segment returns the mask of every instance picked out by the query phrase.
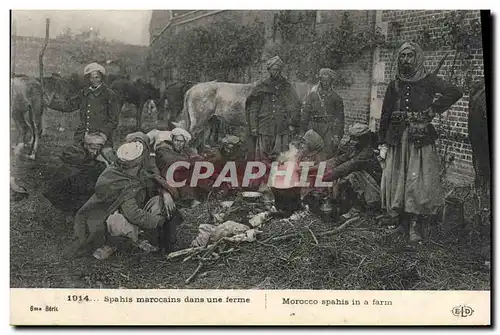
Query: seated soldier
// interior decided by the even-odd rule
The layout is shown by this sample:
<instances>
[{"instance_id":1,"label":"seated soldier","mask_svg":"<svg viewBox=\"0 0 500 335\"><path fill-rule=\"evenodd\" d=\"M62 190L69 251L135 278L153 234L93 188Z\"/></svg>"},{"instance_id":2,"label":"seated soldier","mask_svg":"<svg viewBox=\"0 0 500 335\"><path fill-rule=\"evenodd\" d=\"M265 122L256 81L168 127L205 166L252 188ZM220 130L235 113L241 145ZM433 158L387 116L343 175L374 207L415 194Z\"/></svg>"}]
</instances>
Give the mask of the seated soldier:
<instances>
[{"instance_id":1,"label":"seated soldier","mask_svg":"<svg viewBox=\"0 0 500 335\"><path fill-rule=\"evenodd\" d=\"M304 163L308 162L307 166L318 164L326 159L326 155L324 151L324 140L315 130L310 129L302 136L298 142L298 144L292 143L288 152L293 156L293 152L296 152L296 164L297 162L295 178L299 180L302 173L300 163ZM313 189L312 187L293 187L282 189L272 188L277 209L284 208L283 213L284 216L289 216L294 211L300 209L301 205L301 200L305 198ZM299 150L294 151L294 147Z\"/></svg>"},{"instance_id":2,"label":"seated soldier","mask_svg":"<svg viewBox=\"0 0 500 335\"><path fill-rule=\"evenodd\" d=\"M205 159L214 165L214 173L209 180L215 182L228 162L234 162L236 168L237 178L237 187L232 187L233 185L228 182L223 182L220 186L220 195L224 196L231 195L241 189L244 177L246 165L246 152L242 150L243 142L240 137L233 135L228 135L223 138L219 147L203 155ZM250 185L245 188L259 187L254 185ZM226 172L226 176L232 172Z\"/></svg>"},{"instance_id":3,"label":"seated soldier","mask_svg":"<svg viewBox=\"0 0 500 335\"><path fill-rule=\"evenodd\" d=\"M298 158L299 162L310 162L315 165L321 162L326 160L326 154L324 151L324 142L322 136L318 134L318 133L311 129L306 132L302 137L299 142L299 154ZM301 199L304 199L313 189L313 187L301 187Z\"/></svg>"},{"instance_id":4,"label":"seated soldier","mask_svg":"<svg viewBox=\"0 0 500 335\"><path fill-rule=\"evenodd\" d=\"M190 206L194 207L200 204L199 197L200 199L201 194L197 188L189 186L189 179L190 173L193 167L193 162L201 159L194 150L189 147L188 144L191 139L191 135L185 130L181 128L176 128L171 131L171 138L164 141L156 145L155 156L156 165L159 170L160 174L163 178L167 179L167 171L172 164L179 161L184 161L190 163L190 168L178 167L175 170L173 177L176 182L181 182L186 179L186 185L178 188L179 196L180 199L190 201Z\"/></svg>"},{"instance_id":5,"label":"seated soldier","mask_svg":"<svg viewBox=\"0 0 500 335\"><path fill-rule=\"evenodd\" d=\"M342 215L343 219L348 219L358 214L363 209L379 209L380 205L380 186L382 169L374 151L373 144L373 134L366 125L357 123L349 127L349 131L350 139L345 148L345 152L341 152L340 156L332 158L326 162L326 170L322 181L333 181L335 186L330 190L335 203L340 203L341 198L347 198L350 209L348 213Z\"/></svg>"},{"instance_id":6,"label":"seated soldier","mask_svg":"<svg viewBox=\"0 0 500 335\"><path fill-rule=\"evenodd\" d=\"M326 154L324 151L324 141L321 135L313 130L308 130L300 140L299 148L300 150L299 161L308 161L313 162L316 164L326 159Z\"/></svg>"},{"instance_id":7,"label":"seated soldier","mask_svg":"<svg viewBox=\"0 0 500 335\"><path fill-rule=\"evenodd\" d=\"M167 251L171 250L173 240L175 236L175 227L181 220L174 203L175 189L170 189L165 184L159 195L153 197L144 205L147 199L148 187L147 182L156 177L146 172L145 166L149 151L147 147L149 140L138 135L128 139L129 141L119 147L116 153L117 161L100 175L95 186L95 192L92 196L77 212L74 225L74 234L77 239L66 252L67 256L79 256L94 250L94 258L105 259L116 250L116 246L120 239L112 236L125 235L131 239L126 242L138 242L139 228L146 229L157 229L169 234L170 240L164 241L162 247ZM95 250L98 245L102 245L99 249Z\"/></svg>"},{"instance_id":8,"label":"seated soldier","mask_svg":"<svg viewBox=\"0 0 500 335\"><path fill-rule=\"evenodd\" d=\"M82 143L69 146L64 149L60 158L63 163L57 170L54 176L48 181L43 194L51 203L55 207L65 213L66 217L66 221L72 221L74 216L80 207L91 197L94 192L94 186L99 176L110 163L101 156L100 152L106 141L106 136L101 133L96 133L92 134L86 133Z\"/></svg>"}]
</instances>

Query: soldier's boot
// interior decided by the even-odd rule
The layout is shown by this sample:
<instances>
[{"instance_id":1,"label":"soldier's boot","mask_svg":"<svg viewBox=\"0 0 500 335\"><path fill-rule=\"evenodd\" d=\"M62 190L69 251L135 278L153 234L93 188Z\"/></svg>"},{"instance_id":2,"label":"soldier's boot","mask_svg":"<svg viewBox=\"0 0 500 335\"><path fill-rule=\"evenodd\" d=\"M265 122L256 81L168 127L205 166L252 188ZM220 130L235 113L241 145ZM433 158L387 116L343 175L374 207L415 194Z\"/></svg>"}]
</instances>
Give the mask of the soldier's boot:
<instances>
[{"instance_id":1,"label":"soldier's boot","mask_svg":"<svg viewBox=\"0 0 500 335\"><path fill-rule=\"evenodd\" d=\"M417 216L413 215L411 217L410 215L409 226L409 243L412 244L416 244L421 242L422 238L420 230L421 230L421 226L420 221L419 221Z\"/></svg>"}]
</instances>

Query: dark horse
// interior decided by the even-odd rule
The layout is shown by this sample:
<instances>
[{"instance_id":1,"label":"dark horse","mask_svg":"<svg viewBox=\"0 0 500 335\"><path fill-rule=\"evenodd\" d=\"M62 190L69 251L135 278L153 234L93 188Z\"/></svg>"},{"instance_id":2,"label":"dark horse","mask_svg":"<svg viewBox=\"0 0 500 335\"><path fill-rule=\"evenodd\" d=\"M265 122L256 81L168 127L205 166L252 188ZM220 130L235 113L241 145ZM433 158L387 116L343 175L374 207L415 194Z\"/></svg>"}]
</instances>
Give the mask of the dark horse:
<instances>
[{"instance_id":1,"label":"dark horse","mask_svg":"<svg viewBox=\"0 0 500 335\"><path fill-rule=\"evenodd\" d=\"M162 105L160 99L160 90L156 88L151 84L139 79L134 81L123 78L119 78L110 83L110 88L117 94L122 108L125 103L133 104L136 108L137 111L136 116L136 125L137 129L141 129L143 109L145 103L149 100L153 100L160 114L162 111Z\"/></svg>"},{"instance_id":2,"label":"dark horse","mask_svg":"<svg viewBox=\"0 0 500 335\"><path fill-rule=\"evenodd\" d=\"M184 106L184 98L187 91L197 83L189 81L176 81L170 83L166 86L164 91L162 95L162 101L164 104L164 115L159 114L164 120L169 121L177 120Z\"/></svg>"}]
</instances>

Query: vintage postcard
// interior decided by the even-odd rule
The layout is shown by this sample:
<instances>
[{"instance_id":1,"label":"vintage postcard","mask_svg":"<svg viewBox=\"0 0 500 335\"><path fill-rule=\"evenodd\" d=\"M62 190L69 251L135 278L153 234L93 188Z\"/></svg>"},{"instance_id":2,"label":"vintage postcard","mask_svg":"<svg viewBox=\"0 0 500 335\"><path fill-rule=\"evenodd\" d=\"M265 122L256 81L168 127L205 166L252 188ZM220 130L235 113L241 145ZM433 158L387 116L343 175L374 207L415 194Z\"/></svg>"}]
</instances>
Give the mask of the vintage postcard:
<instances>
[{"instance_id":1,"label":"vintage postcard","mask_svg":"<svg viewBox=\"0 0 500 335\"><path fill-rule=\"evenodd\" d=\"M104 10L12 10L10 40L10 325L491 325L491 178L492 24L490 10Z\"/></svg>"}]
</instances>

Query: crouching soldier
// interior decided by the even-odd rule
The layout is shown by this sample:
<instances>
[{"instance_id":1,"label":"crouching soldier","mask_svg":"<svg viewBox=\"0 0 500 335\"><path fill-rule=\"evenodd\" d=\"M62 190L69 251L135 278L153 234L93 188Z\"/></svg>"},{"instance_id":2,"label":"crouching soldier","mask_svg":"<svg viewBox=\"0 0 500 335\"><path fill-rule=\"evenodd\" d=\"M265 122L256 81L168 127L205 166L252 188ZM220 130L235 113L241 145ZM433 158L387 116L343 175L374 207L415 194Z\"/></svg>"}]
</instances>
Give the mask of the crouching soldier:
<instances>
[{"instance_id":1,"label":"crouching soldier","mask_svg":"<svg viewBox=\"0 0 500 335\"><path fill-rule=\"evenodd\" d=\"M98 178L93 195L77 213L74 225L74 234L77 239L67 252L66 256L81 256L95 249L94 258L105 259L115 251L121 239L116 236L125 236L129 238L128 242L138 243L139 229L157 229L170 234L170 243L163 241L165 251L170 251L175 234L175 226L181 221L174 203L175 189L167 190L169 186L165 184L160 194L151 198L146 204L148 182L156 176L147 173L144 167L149 151L146 143L138 137L120 146L116 153L117 159L115 164L107 168ZM99 245L100 249L95 250Z\"/></svg>"},{"instance_id":2,"label":"crouching soldier","mask_svg":"<svg viewBox=\"0 0 500 335\"><path fill-rule=\"evenodd\" d=\"M65 213L67 223L72 222L76 213L94 193L94 186L99 176L109 164L100 153L102 148L106 141L106 136L100 133L91 134L89 133L84 135L84 141L73 146L69 146L64 149L60 158L63 163L57 170L54 176L48 181L43 194L51 203L55 207L59 209Z\"/></svg>"},{"instance_id":3,"label":"crouching soldier","mask_svg":"<svg viewBox=\"0 0 500 335\"><path fill-rule=\"evenodd\" d=\"M322 137L318 133L311 129L310 129L300 138L299 143L299 153L298 158L299 162L307 162L312 165L316 165L323 161L326 161L327 156L324 150L324 141ZM301 190L301 198L306 200L304 203L306 204L311 197L306 197L313 191L314 191L313 187L302 187Z\"/></svg>"},{"instance_id":4,"label":"crouching soldier","mask_svg":"<svg viewBox=\"0 0 500 335\"><path fill-rule=\"evenodd\" d=\"M235 184L223 181L219 187L218 195L225 196L234 195L235 193L244 189L257 189L259 183L255 180L253 180L243 188L243 182L245 174L246 164L247 163L245 150L242 149L244 143L240 137L233 135L228 135L223 138L219 147L208 152L203 155L205 159L213 164L214 168L214 173L210 179L212 182L216 182L224 168L228 169L227 164L234 164L236 171L236 178L232 180L237 183Z\"/></svg>"},{"instance_id":5,"label":"crouching soldier","mask_svg":"<svg viewBox=\"0 0 500 335\"><path fill-rule=\"evenodd\" d=\"M331 159L326 162L326 172L322 181L334 182L331 192L334 202L341 203L341 199L345 199L344 206L351 209L346 214L342 215L342 219L348 219L358 214L363 209L372 209L377 210L380 206L380 186L382 169L374 151L373 144L373 136L367 125L357 123L349 127L350 140L341 154L337 157Z\"/></svg>"},{"instance_id":6,"label":"crouching soldier","mask_svg":"<svg viewBox=\"0 0 500 335\"><path fill-rule=\"evenodd\" d=\"M175 128L170 132L170 136L157 144L155 152L156 156L155 160L161 176L168 181L172 178L176 182L186 181L185 185L177 188L180 199L189 202L189 206L193 208L200 204L202 194L197 184L195 188L190 186L190 178L195 161L202 159L193 149L189 147L189 142L192 138L190 133L181 128ZM189 163L189 167L181 166L177 166L175 170L169 171L172 165L177 162L185 162ZM169 172L174 174L168 177Z\"/></svg>"}]
</instances>

